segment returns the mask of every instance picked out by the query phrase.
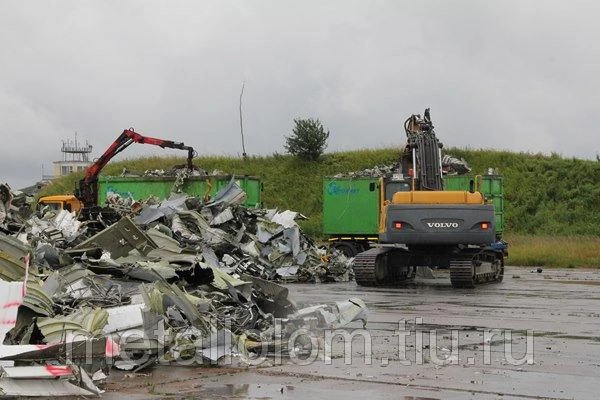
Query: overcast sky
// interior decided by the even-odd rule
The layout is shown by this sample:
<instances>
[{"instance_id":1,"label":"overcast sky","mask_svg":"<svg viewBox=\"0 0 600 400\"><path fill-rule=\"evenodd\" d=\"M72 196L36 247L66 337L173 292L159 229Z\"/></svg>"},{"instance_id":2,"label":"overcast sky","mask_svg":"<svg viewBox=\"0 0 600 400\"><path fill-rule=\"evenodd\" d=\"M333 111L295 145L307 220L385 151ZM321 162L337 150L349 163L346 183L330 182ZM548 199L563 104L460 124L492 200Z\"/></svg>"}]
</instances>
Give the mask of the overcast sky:
<instances>
[{"instance_id":1,"label":"overcast sky","mask_svg":"<svg viewBox=\"0 0 600 400\"><path fill-rule=\"evenodd\" d=\"M131 126L143 134L184 142L195 147L200 154L241 155L238 103L241 85L245 80L244 119L247 152L252 156L283 152L284 136L290 133L294 117L317 117L331 132L328 151L404 145L403 119L429 106L438 136L446 146L501 149L549 153L592 159L600 152L598 127L600 52L600 1L421 1L65 1L1 0L0 27L0 179L18 188L40 179L42 163L49 174L53 160L60 159L61 140L77 136L92 143L97 158L124 129ZM135 144L122 154L126 157L148 154L174 154Z\"/></svg>"}]
</instances>

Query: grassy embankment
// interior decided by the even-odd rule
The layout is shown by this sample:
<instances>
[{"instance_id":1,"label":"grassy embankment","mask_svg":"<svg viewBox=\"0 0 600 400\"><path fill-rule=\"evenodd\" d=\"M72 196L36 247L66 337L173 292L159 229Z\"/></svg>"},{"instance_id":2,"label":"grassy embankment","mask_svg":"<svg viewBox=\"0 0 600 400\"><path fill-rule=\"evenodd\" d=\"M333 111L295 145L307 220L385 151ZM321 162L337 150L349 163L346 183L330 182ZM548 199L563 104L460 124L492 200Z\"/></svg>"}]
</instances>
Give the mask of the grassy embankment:
<instances>
[{"instance_id":1,"label":"grassy embankment","mask_svg":"<svg viewBox=\"0 0 600 400\"><path fill-rule=\"evenodd\" d=\"M571 236L553 236L510 233L506 233L505 239L509 244L509 256L507 261L507 265L532 266L563 267L571 268L580 267L600 268L600 237L579 235Z\"/></svg>"},{"instance_id":2,"label":"grassy embankment","mask_svg":"<svg viewBox=\"0 0 600 400\"><path fill-rule=\"evenodd\" d=\"M510 243L510 265L571 267L575 266L600 267L600 162L563 158L557 155L548 156L501 151L449 149L449 153L467 159L471 165L474 173L484 173L488 167L496 167L504 177L506 225L506 238ZM342 172L354 171L394 162L398 155L398 149L375 149L325 154L319 163L303 162L289 156L277 155L262 157L251 157L246 160L228 157L198 157L194 163L208 171L219 169L228 173L258 176L264 183L263 201L265 206L297 210L310 218L301 224L307 233L321 237L322 203L322 177ZM153 157L120 161L109 164L102 173L106 175L119 175L125 166L131 171L143 171L147 169L169 169L174 165L183 163L183 159L174 157ZM75 183L81 175L75 175L56 180L43 194L72 193Z\"/></svg>"}]
</instances>

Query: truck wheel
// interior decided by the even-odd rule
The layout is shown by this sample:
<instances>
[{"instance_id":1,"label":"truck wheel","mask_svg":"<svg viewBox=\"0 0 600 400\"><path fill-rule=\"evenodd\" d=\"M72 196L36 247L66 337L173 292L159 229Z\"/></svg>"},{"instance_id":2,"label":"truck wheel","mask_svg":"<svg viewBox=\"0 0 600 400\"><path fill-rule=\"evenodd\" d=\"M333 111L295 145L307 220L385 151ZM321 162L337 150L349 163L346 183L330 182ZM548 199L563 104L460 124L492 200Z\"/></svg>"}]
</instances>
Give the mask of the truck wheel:
<instances>
[{"instance_id":1,"label":"truck wheel","mask_svg":"<svg viewBox=\"0 0 600 400\"><path fill-rule=\"evenodd\" d=\"M354 257L360 252L356 245L355 244L348 242L337 242L333 244L332 243L332 247L341 252L347 257Z\"/></svg>"}]
</instances>

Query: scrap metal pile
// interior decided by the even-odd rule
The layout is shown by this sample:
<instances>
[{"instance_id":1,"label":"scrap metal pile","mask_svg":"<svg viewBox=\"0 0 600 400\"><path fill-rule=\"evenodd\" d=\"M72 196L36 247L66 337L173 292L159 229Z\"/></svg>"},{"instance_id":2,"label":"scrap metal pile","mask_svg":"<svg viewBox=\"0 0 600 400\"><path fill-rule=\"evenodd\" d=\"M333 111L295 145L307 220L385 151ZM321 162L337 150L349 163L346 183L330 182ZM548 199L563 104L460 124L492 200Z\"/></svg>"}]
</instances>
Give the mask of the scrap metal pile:
<instances>
[{"instance_id":1,"label":"scrap metal pile","mask_svg":"<svg viewBox=\"0 0 600 400\"><path fill-rule=\"evenodd\" d=\"M233 180L208 202L182 193L173 194L168 200L141 205L115 195L108 195L108 203L126 217L130 217L149 237L148 246L155 247L159 245L172 253L193 255L209 266L218 267L230 273L247 274L265 279L307 282L333 282L348 281L352 279L351 261L340 253L329 253L323 248L317 247L311 239L303 233L295 220L301 214L288 210L248 208L242 205L247 195ZM163 258L163 272L168 275L173 273L165 262L168 258ZM135 261L135 257L126 259L121 263L130 264Z\"/></svg>"},{"instance_id":2,"label":"scrap metal pile","mask_svg":"<svg viewBox=\"0 0 600 400\"><path fill-rule=\"evenodd\" d=\"M8 184L0 183L0 227L3 226L7 229L19 229L23 222L31 213L31 206L35 199L31 196L27 196L24 192L20 191L12 190Z\"/></svg>"},{"instance_id":3,"label":"scrap metal pile","mask_svg":"<svg viewBox=\"0 0 600 400\"><path fill-rule=\"evenodd\" d=\"M401 172L400 163L395 163L393 164L377 166L363 170L337 174L332 177L337 178L371 178L388 177ZM442 157L442 165L443 173L449 175L465 174L470 172L471 169L466 161L462 158L458 158L447 154Z\"/></svg>"},{"instance_id":4,"label":"scrap metal pile","mask_svg":"<svg viewBox=\"0 0 600 400\"><path fill-rule=\"evenodd\" d=\"M335 178L377 178L381 177L390 176L399 171L399 162L394 164L377 166L370 168L358 171L354 171L345 173L339 173L333 176Z\"/></svg>"},{"instance_id":5,"label":"scrap metal pile","mask_svg":"<svg viewBox=\"0 0 600 400\"><path fill-rule=\"evenodd\" d=\"M139 204L112 198L123 218L106 228L101 218L94 221L78 221L74 214L64 211L22 219L6 211L0 224L0 394L14 396L92 395L102 393L96 386L112 368L137 371L157 364L186 365L219 364L235 358L247 363L274 353L307 352L317 344L308 339L287 343L297 329L336 328L356 320L365 321L366 306L359 298L333 304L297 309L286 288L269 280L288 275L304 281L349 279L348 261L342 256L329 255L312 244L295 223L296 212L243 208L244 193L233 181L208 203L181 193L161 202ZM10 198L2 209L11 210Z\"/></svg>"}]
</instances>

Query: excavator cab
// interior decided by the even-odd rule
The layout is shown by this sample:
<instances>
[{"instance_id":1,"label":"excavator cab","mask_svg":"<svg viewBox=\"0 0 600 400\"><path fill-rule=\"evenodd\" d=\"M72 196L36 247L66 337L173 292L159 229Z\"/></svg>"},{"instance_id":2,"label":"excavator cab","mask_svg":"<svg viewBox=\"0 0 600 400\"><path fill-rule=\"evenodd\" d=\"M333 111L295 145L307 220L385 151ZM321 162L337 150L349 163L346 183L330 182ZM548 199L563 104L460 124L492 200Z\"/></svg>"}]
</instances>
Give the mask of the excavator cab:
<instances>
[{"instance_id":1,"label":"excavator cab","mask_svg":"<svg viewBox=\"0 0 600 400\"><path fill-rule=\"evenodd\" d=\"M52 211L58 212L62 210L66 210L70 212L78 212L82 208L83 204L73 195L54 195L52 196L46 196L39 199L37 208L39 213L45 207Z\"/></svg>"},{"instance_id":2,"label":"excavator cab","mask_svg":"<svg viewBox=\"0 0 600 400\"><path fill-rule=\"evenodd\" d=\"M381 196L387 201L391 201L395 193L400 192L406 192L410 191L411 187L410 181L402 179L397 180L393 179L384 181L384 196Z\"/></svg>"}]
</instances>

